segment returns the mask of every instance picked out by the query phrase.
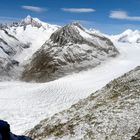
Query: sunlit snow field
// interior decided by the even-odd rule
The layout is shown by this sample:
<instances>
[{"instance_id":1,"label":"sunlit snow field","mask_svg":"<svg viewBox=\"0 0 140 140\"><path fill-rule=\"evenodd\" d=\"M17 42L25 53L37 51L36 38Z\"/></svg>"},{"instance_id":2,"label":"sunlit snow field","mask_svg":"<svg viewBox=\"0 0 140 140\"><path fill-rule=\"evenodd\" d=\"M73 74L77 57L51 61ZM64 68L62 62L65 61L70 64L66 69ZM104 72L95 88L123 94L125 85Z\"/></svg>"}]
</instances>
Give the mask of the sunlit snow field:
<instances>
[{"instance_id":1,"label":"sunlit snow field","mask_svg":"<svg viewBox=\"0 0 140 140\"><path fill-rule=\"evenodd\" d=\"M140 65L140 46L133 44L127 44L124 43L120 44L115 44L117 47L120 53L116 58L113 58L106 61L99 66L93 69L75 74L47 83L39 84L35 83L31 83L17 82L16 81L10 82L0 82L0 118L8 121L11 125L12 132L19 134L23 133L37 124L43 119L69 107L73 104L82 99L88 96L95 91L101 88L113 79L118 77L139 65Z\"/></svg>"}]
</instances>

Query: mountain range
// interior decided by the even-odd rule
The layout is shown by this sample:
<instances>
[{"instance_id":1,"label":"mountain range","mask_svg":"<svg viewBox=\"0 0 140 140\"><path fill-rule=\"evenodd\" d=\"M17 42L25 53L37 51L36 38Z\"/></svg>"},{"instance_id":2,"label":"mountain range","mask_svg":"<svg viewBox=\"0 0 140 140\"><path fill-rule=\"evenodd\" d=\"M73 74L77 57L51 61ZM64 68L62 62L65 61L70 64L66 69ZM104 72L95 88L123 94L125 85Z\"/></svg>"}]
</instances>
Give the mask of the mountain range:
<instances>
[{"instance_id":1,"label":"mountain range","mask_svg":"<svg viewBox=\"0 0 140 140\"><path fill-rule=\"evenodd\" d=\"M57 79L57 78L62 77L71 73L95 67L108 58L117 56L119 53L110 39L99 33L92 30L88 30L83 27L78 23L71 23L62 27L55 25L51 25L41 21L36 18L32 18L31 16L27 16L27 17L19 22L14 22L13 24L6 26L1 26L0 34L1 44L1 55L0 53L2 67L0 68L1 74L0 78L2 79L6 77L13 79L13 78L28 81L44 82Z\"/></svg>"},{"instance_id":2,"label":"mountain range","mask_svg":"<svg viewBox=\"0 0 140 140\"><path fill-rule=\"evenodd\" d=\"M35 140L60 140L131 140L139 140L140 119L140 83L140 69L139 65L140 55L140 31L136 30L134 31L129 29L118 35L107 35L95 29L87 29L77 22L73 22L63 26L49 24L27 15L27 17L18 22L14 22L11 24L1 24L0 27L0 104L0 114L1 118L11 122L11 128L13 132L26 132L27 135Z\"/></svg>"},{"instance_id":3,"label":"mountain range","mask_svg":"<svg viewBox=\"0 0 140 140\"><path fill-rule=\"evenodd\" d=\"M0 52L1 65L0 69L1 73L0 74L0 78L1 80L6 78L7 79L19 78L21 71L22 68L25 63L28 63L29 58L42 46L47 39L49 39L50 35L59 28L59 26L47 24L48 23L43 22L36 18L32 18L31 16L27 16L26 18L18 22L15 22L9 25L1 25L0 30ZM19 74L17 78L17 73Z\"/></svg>"}]
</instances>

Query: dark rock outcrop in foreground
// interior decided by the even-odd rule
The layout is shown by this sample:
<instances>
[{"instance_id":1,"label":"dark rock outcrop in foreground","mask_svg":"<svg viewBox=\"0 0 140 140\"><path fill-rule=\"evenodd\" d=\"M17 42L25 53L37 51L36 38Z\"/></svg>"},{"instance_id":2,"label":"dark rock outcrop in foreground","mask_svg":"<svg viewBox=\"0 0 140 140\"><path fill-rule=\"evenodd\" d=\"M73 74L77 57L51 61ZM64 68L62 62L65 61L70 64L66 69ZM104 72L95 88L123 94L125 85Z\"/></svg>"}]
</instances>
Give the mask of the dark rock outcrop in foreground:
<instances>
[{"instance_id":1,"label":"dark rock outcrop in foreground","mask_svg":"<svg viewBox=\"0 0 140 140\"><path fill-rule=\"evenodd\" d=\"M33 140L31 138L24 136L19 136L15 135L10 132L10 125L6 122L2 120L0 120L0 140Z\"/></svg>"},{"instance_id":2,"label":"dark rock outcrop in foreground","mask_svg":"<svg viewBox=\"0 0 140 140\"><path fill-rule=\"evenodd\" d=\"M28 131L28 136L32 137L35 140L74 140L130 140L132 136L136 134L140 125L140 67L138 67L133 70L125 74L121 77L112 81L100 90L92 94L87 98L78 102L78 103L74 105L69 109L61 112L55 115L40 122L40 124L36 126L29 132ZM132 138L132 140L139 140L139 134L136 135L138 139Z\"/></svg>"},{"instance_id":3,"label":"dark rock outcrop in foreground","mask_svg":"<svg viewBox=\"0 0 140 140\"><path fill-rule=\"evenodd\" d=\"M82 27L77 23L71 23L59 29L51 35L50 39L34 54L29 64L25 66L25 69L22 76L22 79L26 81L46 82L47 81L54 80L61 77L71 73L74 72L78 72L85 69L97 66L98 65L103 61L110 57L115 57L118 53L117 49L115 47L111 41L107 38L96 34L92 34Z\"/></svg>"},{"instance_id":4,"label":"dark rock outcrop in foreground","mask_svg":"<svg viewBox=\"0 0 140 140\"><path fill-rule=\"evenodd\" d=\"M140 127L138 131L135 135L135 136L132 137L131 140L140 140Z\"/></svg>"}]
</instances>

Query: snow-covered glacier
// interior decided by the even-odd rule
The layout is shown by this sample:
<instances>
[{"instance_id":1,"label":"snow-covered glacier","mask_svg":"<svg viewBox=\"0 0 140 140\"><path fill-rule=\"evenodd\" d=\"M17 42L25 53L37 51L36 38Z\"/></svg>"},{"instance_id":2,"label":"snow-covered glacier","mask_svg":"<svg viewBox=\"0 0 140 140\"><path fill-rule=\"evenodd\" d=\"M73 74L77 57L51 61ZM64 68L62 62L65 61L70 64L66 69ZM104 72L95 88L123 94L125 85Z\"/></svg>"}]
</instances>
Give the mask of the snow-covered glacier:
<instances>
[{"instance_id":1,"label":"snow-covered glacier","mask_svg":"<svg viewBox=\"0 0 140 140\"><path fill-rule=\"evenodd\" d=\"M104 86L110 81L125 73L139 65L140 65L140 46L137 44L121 43L113 42L116 46L120 53L116 58L111 58L106 61L101 65L93 69L70 75L51 82L45 83L27 83L18 81L4 82L0 82L0 118L8 121L11 125L13 132L22 134L27 130L33 127L37 124L42 120L48 117L69 107L81 99L85 98L95 91L98 90Z\"/></svg>"}]
</instances>

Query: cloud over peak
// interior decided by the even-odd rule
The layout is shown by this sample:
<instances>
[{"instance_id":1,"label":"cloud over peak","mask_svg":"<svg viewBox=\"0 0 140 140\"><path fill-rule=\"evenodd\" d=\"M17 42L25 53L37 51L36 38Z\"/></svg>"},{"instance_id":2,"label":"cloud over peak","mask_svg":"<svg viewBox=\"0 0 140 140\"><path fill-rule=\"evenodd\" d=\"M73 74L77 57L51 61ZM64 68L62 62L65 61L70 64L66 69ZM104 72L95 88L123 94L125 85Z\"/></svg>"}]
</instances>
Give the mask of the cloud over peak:
<instances>
[{"instance_id":1,"label":"cloud over peak","mask_svg":"<svg viewBox=\"0 0 140 140\"><path fill-rule=\"evenodd\" d=\"M140 21L140 16L129 16L127 12L125 11L119 10L115 10L117 11L111 11L109 17L114 19L127 20L136 21Z\"/></svg>"},{"instance_id":2,"label":"cloud over peak","mask_svg":"<svg viewBox=\"0 0 140 140\"><path fill-rule=\"evenodd\" d=\"M41 7L33 6L23 5L22 7L23 9L28 10L34 12L38 12L38 13L47 11L47 9Z\"/></svg>"},{"instance_id":3,"label":"cloud over peak","mask_svg":"<svg viewBox=\"0 0 140 140\"><path fill-rule=\"evenodd\" d=\"M95 12L97 10L90 8L62 8L61 10L66 12L75 13L86 13Z\"/></svg>"}]
</instances>

